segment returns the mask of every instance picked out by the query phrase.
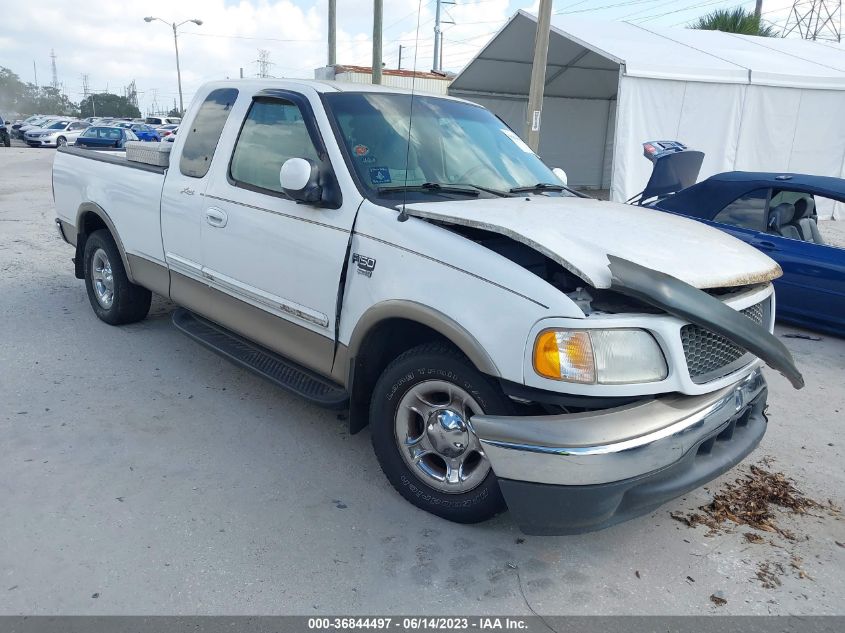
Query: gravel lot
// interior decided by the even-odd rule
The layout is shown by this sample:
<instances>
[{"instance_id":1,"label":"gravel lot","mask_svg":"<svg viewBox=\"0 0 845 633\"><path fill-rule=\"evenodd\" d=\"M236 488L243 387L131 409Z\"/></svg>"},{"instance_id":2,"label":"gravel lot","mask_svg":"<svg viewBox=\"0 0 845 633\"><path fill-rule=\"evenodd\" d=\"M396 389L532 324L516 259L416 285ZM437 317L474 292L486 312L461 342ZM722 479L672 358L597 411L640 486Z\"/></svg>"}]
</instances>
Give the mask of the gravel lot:
<instances>
[{"instance_id":1,"label":"gravel lot","mask_svg":"<svg viewBox=\"0 0 845 633\"><path fill-rule=\"evenodd\" d=\"M50 173L53 151L15 148L0 151L0 445L4 449L0 467L0 614L505 613L524 614L845 614L845 521L829 512L797 518L780 512L780 524L797 534L795 542L764 532L765 544L748 543L742 527L708 536L706 527L690 528L670 518L669 511L688 512L709 501L716 486L698 490L642 518L601 532L571 537L524 537L506 514L478 527L453 525L411 507L384 480L370 448L368 431L350 437L339 417L286 394L191 342L169 324L170 303L158 298L147 321L116 329L95 319L81 282L73 277L70 248L60 241L53 224ZM770 430L750 462L767 456L810 497L843 505L845 428L845 340L825 336L819 341L784 338L804 373L808 387L798 393L770 370ZM773 588L765 588L755 574L762 563L784 568ZM718 607L710 598L715 594L728 602Z\"/></svg>"}]
</instances>

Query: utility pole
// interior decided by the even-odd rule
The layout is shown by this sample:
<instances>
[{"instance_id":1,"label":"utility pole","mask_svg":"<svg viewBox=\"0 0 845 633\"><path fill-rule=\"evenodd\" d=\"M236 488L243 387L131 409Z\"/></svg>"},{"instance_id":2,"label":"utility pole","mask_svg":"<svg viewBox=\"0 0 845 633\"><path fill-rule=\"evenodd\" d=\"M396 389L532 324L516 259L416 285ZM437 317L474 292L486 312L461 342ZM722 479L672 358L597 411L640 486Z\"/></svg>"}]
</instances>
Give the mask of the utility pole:
<instances>
[{"instance_id":1,"label":"utility pole","mask_svg":"<svg viewBox=\"0 0 845 633\"><path fill-rule=\"evenodd\" d=\"M203 23L201 19L190 19L179 23L173 22L171 23L157 17L149 16L144 18L145 22L150 23L154 21L159 21L171 27L173 32L174 44L176 56L177 77L179 96L179 101L180 115L184 113L183 97L182 93L181 74L179 54L178 44L177 29L181 26L189 22L193 23L200 27Z\"/></svg>"},{"instance_id":2,"label":"utility pole","mask_svg":"<svg viewBox=\"0 0 845 633\"><path fill-rule=\"evenodd\" d=\"M372 83L377 85L382 83L382 31L383 9L383 0L374 0L373 40L372 69Z\"/></svg>"},{"instance_id":3,"label":"utility pole","mask_svg":"<svg viewBox=\"0 0 845 633\"><path fill-rule=\"evenodd\" d=\"M454 24L454 22L442 19L441 10L443 4L455 5L454 0L436 0L434 34L434 48L432 69L438 71L442 71L442 61L443 57L442 52L442 32L441 25L445 23L450 24Z\"/></svg>"},{"instance_id":4,"label":"utility pole","mask_svg":"<svg viewBox=\"0 0 845 633\"><path fill-rule=\"evenodd\" d=\"M336 0L329 0L328 5L328 65L333 66L337 63L336 56Z\"/></svg>"},{"instance_id":5,"label":"utility pole","mask_svg":"<svg viewBox=\"0 0 845 633\"><path fill-rule=\"evenodd\" d=\"M176 59L177 77L179 96L180 117L184 112L183 97L182 93L181 74L179 53L178 46L177 27L175 21L172 25Z\"/></svg>"},{"instance_id":6,"label":"utility pole","mask_svg":"<svg viewBox=\"0 0 845 633\"><path fill-rule=\"evenodd\" d=\"M35 60L33 60L34 81L34 82L36 89L38 88L37 69Z\"/></svg>"},{"instance_id":7,"label":"utility pole","mask_svg":"<svg viewBox=\"0 0 845 633\"><path fill-rule=\"evenodd\" d=\"M755 17L759 20L761 17L763 0L756 0L755 8L754 13Z\"/></svg>"},{"instance_id":8,"label":"utility pole","mask_svg":"<svg viewBox=\"0 0 845 633\"><path fill-rule=\"evenodd\" d=\"M240 67L240 79L243 79L244 75L243 74L243 67Z\"/></svg>"},{"instance_id":9,"label":"utility pole","mask_svg":"<svg viewBox=\"0 0 845 633\"><path fill-rule=\"evenodd\" d=\"M434 35L434 48L432 69L438 71L440 70L441 58L440 52L442 44L441 39L442 35L441 30L441 0L436 0Z\"/></svg>"},{"instance_id":10,"label":"utility pole","mask_svg":"<svg viewBox=\"0 0 845 633\"><path fill-rule=\"evenodd\" d=\"M399 44L399 48L398 69L401 70L402 68L402 53L403 45Z\"/></svg>"},{"instance_id":11,"label":"utility pole","mask_svg":"<svg viewBox=\"0 0 845 633\"><path fill-rule=\"evenodd\" d=\"M547 58L549 43L552 0L540 0L537 28L535 39L534 54L530 84L528 105L527 142L533 151L538 152L540 137L541 113L543 104Z\"/></svg>"}]
</instances>

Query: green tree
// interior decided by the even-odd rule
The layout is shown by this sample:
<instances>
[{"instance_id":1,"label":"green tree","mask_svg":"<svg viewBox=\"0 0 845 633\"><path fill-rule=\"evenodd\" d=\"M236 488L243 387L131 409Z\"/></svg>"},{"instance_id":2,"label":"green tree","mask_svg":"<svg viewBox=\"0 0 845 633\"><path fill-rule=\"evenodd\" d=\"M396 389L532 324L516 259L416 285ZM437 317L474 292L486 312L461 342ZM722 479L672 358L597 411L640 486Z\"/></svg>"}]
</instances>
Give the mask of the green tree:
<instances>
[{"instance_id":1,"label":"green tree","mask_svg":"<svg viewBox=\"0 0 845 633\"><path fill-rule=\"evenodd\" d=\"M137 118L141 116L139 109L130 102L126 97L110 93L101 93L91 95L80 102L80 115L83 117L97 116L124 117Z\"/></svg>"},{"instance_id":2,"label":"green tree","mask_svg":"<svg viewBox=\"0 0 845 633\"><path fill-rule=\"evenodd\" d=\"M761 19L751 11L747 11L740 6L733 9L718 9L700 18L696 22L689 24L688 28L703 30L716 30L724 32L767 37L777 37L778 34L773 26L761 24Z\"/></svg>"},{"instance_id":3,"label":"green tree","mask_svg":"<svg viewBox=\"0 0 845 633\"><path fill-rule=\"evenodd\" d=\"M5 67L0 67L0 107L7 112L13 112L24 115L39 113L44 114L58 114L72 116L78 115L78 108L70 99L59 90L50 86L37 87L33 84L22 82L17 74Z\"/></svg>"}]
</instances>

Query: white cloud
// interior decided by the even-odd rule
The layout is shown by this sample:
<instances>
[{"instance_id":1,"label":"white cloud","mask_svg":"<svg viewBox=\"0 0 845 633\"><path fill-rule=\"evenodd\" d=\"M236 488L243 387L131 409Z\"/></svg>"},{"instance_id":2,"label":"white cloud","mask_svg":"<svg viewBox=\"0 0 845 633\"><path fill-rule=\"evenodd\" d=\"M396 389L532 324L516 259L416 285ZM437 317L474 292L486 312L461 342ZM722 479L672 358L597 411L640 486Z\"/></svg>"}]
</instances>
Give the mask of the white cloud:
<instances>
[{"instance_id":1,"label":"white cloud","mask_svg":"<svg viewBox=\"0 0 845 633\"><path fill-rule=\"evenodd\" d=\"M124 3L107 0L14 0L5 2L0 40L0 65L9 67L27 81L33 81L33 59L37 65L39 83L50 82L50 48L56 50L59 79L73 101L82 98L82 74L87 72L91 89L119 92L134 78L139 91L142 111L151 105L154 95L159 105L170 107L178 98L172 32L162 22L145 23L142 18L148 14L167 20L203 19L203 26L187 24L180 29L179 42L185 103L204 81L238 76L240 67L248 77L256 74L258 49L270 51L271 75L294 77L313 77L313 69L326 63L327 0L146 0L142 3ZM536 13L538 0L455 0L456 5L446 6L444 19L452 19L456 24L444 24L443 60L445 69L459 71L519 7ZM387 0L385 4L383 47L384 60L389 67L397 66L400 44L403 48L403 68L413 68L415 52L417 70L427 70L432 67L434 0ZM368 66L371 60L372 0L338 0L338 62ZM577 4L582 16L600 19L619 19L621 9L601 9L616 4L607 0L557 1L556 12ZM692 9L700 1L689 0L691 10L659 18L650 24L666 26L709 9ZM764 6L772 19L784 18L790 0L768 0ZM637 4L645 8L644 17L668 11L664 1Z\"/></svg>"},{"instance_id":2,"label":"white cloud","mask_svg":"<svg viewBox=\"0 0 845 633\"><path fill-rule=\"evenodd\" d=\"M1 64L18 73L24 81L34 81L33 59L37 64L38 83L50 82L50 48L56 49L59 80L73 101L82 97L82 73L88 73L91 90L119 92L134 78L144 111L155 98L159 106L171 106L178 97L172 31L162 22L144 23L143 17L150 15L169 21L200 18L204 25L186 24L180 28L179 41L184 99L187 104L196 88L207 80L238 76L241 67L247 77L257 74L258 48L270 51L271 75L312 78L314 68L326 64L326 0L243 0L236 2L221 0L147 0L143 3L120 3L103 0L29 0L4 10L4 32L0 38ZM418 69L431 68L433 45L433 3L429 0L391 0L385 3L383 50L386 64L396 67L400 43L403 47L403 68L412 68L415 49ZM457 71L485 41L488 34L507 18L511 11L509 0L458 0L458 5L447 9L458 24L444 26L444 66ZM338 0L338 62L370 65L372 45L372 0ZM416 40L417 10L421 5L419 39Z\"/></svg>"}]
</instances>

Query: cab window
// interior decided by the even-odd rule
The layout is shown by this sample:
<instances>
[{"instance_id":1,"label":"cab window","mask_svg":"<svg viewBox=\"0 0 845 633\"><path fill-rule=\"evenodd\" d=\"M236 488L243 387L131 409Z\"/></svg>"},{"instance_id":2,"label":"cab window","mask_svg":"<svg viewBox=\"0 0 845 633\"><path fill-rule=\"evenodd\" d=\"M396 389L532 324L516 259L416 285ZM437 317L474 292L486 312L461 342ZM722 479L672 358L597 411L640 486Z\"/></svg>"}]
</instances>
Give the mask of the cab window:
<instances>
[{"instance_id":1,"label":"cab window","mask_svg":"<svg viewBox=\"0 0 845 633\"><path fill-rule=\"evenodd\" d=\"M233 152L230 168L230 176L237 184L277 193L282 193L279 176L282 165L290 158L303 158L319 163L318 154L312 142L301 111L297 105L287 100L273 99L256 99L249 110Z\"/></svg>"},{"instance_id":2,"label":"cab window","mask_svg":"<svg viewBox=\"0 0 845 633\"><path fill-rule=\"evenodd\" d=\"M758 231L765 231L766 225L766 205L769 189L758 189L745 194L724 207L713 219L715 222Z\"/></svg>"},{"instance_id":3,"label":"cab window","mask_svg":"<svg viewBox=\"0 0 845 633\"><path fill-rule=\"evenodd\" d=\"M208 171L223 129L239 92L232 88L220 88L212 91L201 104L189 128L182 151L180 162L180 170L182 174L189 177L200 178L204 177Z\"/></svg>"}]
</instances>

